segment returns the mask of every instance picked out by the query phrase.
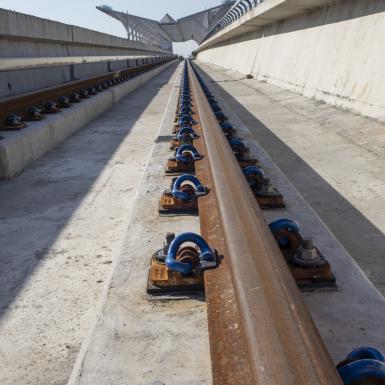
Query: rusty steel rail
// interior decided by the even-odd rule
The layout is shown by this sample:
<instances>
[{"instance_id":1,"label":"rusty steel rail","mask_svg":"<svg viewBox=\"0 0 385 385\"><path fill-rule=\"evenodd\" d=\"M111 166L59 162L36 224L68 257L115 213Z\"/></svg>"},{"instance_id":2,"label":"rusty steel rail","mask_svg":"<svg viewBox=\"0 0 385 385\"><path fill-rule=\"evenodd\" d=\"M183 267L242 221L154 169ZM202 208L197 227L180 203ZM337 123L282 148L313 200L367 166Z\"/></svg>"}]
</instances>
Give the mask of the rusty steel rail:
<instances>
[{"instance_id":1,"label":"rusty steel rail","mask_svg":"<svg viewBox=\"0 0 385 385\"><path fill-rule=\"evenodd\" d=\"M197 126L202 137L196 141L197 148L204 156L203 160L196 163L196 172L199 179L213 191L205 197L200 198L199 203L202 236L224 257L219 268L205 272L205 287L207 303L211 355L214 385L342 385L341 380L280 251L266 223L243 174L219 125L195 74L189 63L190 80L192 84Z\"/></svg>"},{"instance_id":2,"label":"rusty steel rail","mask_svg":"<svg viewBox=\"0 0 385 385\"><path fill-rule=\"evenodd\" d=\"M140 72L149 70L167 62L167 60L157 62L138 66L119 71L112 72L80 80L74 81L51 87L19 95L0 101L0 124L11 113L23 114L30 106L38 107L48 101L53 101L61 96L67 96L72 93L81 91L83 89L97 85L106 81L112 80L120 76L131 75Z\"/></svg>"}]
</instances>

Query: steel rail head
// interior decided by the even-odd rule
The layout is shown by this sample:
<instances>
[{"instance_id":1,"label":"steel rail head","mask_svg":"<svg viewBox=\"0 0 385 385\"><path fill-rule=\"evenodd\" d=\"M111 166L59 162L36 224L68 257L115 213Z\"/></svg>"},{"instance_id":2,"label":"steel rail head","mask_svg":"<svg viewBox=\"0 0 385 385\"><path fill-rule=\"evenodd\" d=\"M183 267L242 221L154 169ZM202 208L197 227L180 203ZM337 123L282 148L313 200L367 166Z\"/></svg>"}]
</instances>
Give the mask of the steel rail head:
<instances>
[{"instance_id":1,"label":"steel rail head","mask_svg":"<svg viewBox=\"0 0 385 385\"><path fill-rule=\"evenodd\" d=\"M230 266L236 301L241 319L241 328L247 342L244 348L250 364L252 376L248 384L263 385L342 385L341 379L312 320L299 291L272 234L265 221L240 167L237 162L192 68L189 63L189 71L199 115L204 143L207 149L210 174L210 184L216 197L218 220L224 237L226 252L224 256Z\"/></svg>"}]
</instances>

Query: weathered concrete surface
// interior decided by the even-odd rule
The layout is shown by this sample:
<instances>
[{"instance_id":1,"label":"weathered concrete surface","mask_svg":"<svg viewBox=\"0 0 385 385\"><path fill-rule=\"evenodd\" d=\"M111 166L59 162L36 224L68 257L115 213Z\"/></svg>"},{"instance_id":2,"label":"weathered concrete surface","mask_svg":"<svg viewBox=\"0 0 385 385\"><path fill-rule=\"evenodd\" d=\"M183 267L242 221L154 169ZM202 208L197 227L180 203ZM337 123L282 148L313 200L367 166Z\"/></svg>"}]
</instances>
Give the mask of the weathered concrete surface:
<instances>
[{"instance_id":1,"label":"weathered concrete surface","mask_svg":"<svg viewBox=\"0 0 385 385\"><path fill-rule=\"evenodd\" d=\"M274 161L361 267L369 278L380 291L385 295L385 267L383 262L385 246L385 222L383 214L385 206L385 179L382 171L385 166L385 129L384 125L319 102L305 98L272 85L254 80L245 80L243 75L215 66L202 65L201 67L218 83L215 87L232 109L250 129L254 137L269 154Z\"/></svg>"},{"instance_id":2,"label":"weathered concrete surface","mask_svg":"<svg viewBox=\"0 0 385 385\"><path fill-rule=\"evenodd\" d=\"M71 56L73 57L34 58L0 59L0 100L45 88L61 85L68 82L93 77L111 72L124 70L130 67L134 67L148 62L152 62L161 56L148 56L145 58L121 56L121 58L108 56ZM13 65L13 70L9 67Z\"/></svg>"},{"instance_id":3,"label":"weathered concrete surface","mask_svg":"<svg viewBox=\"0 0 385 385\"><path fill-rule=\"evenodd\" d=\"M297 16L308 12L313 9L320 8L329 4L345 0L261 0L258 4L244 13L236 20L228 18L225 20L226 26L218 31L215 27L198 48L197 52L202 51L212 46L230 39L231 38L242 35L256 29L256 27L263 27L272 23ZM229 12L229 14L234 16L235 12ZM247 2L243 2L245 6Z\"/></svg>"},{"instance_id":4,"label":"weathered concrete surface","mask_svg":"<svg viewBox=\"0 0 385 385\"><path fill-rule=\"evenodd\" d=\"M284 167L285 176L260 144L259 135L255 135L255 126L248 121L246 126L243 122L246 113L237 109L237 113L225 102L226 96L218 92L220 87L215 85L212 89L218 97L219 102L228 114L231 121L238 127L238 134L246 140L252 154L259 159L264 170L273 183L282 192L287 204L287 209L269 210L263 211L267 223L280 218L292 218L300 224L302 235L313 239L320 250L328 259L337 278L338 291L322 290L304 294L306 304L334 361L338 362L346 356L352 349L362 346L375 346L384 351L385 347L385 330L383 326L385 321L385 298L369 281L363 272L330 231L317 214L298 192L289 179L299 162L295 163L291 162ZM288 120L288 113L268 106L269 101L257 109L262 116L270 115L269 125L275 126L274 117L282 125L282 119ZM297 128L302 116L300 110L295 112ZM372 266L376 265L378 269L383 269L382 260L373 261ZM308 138L301 134L307 148L312 137ZM252 91L248 89L249 101L256 97ZM277 146L277 142L271 142L270 146L276 146L277 152L281 152L282 148ZM344 213L340 221L349 221L350 217ZM237 87L232 83L225 83L234 87L233 92L237 93ZM307 177L302 171L302 176L306 181ZM317 154L322 153L323 148L318 150ZM311 179L312 184L316 183L315 179ZM273 153L274 159L280 159ZM264 146L268 141L263 141ZM344 166L339 162L340 167Z\"/></svg>"},{"instance_id":5,"label":"weathered concrete surface","mask_svg":"<svg viewBox=\"0 0 385 385\"><path fill-rule=\"evenodd\" d=\"M0 71L14 71L23 69L40 68L68 65L98 63L108 63L112 65L122 64L122 68L113 68L112 70L122 69L135 64L136 60L141 64L142 64L148 60L153 63L158 56L145 56L125 55L119 56L113 55L115 56L83 56L49 57L15 58L0 58Z\"/></svg>"},{"instance_id":6,"label":"weathered concrete surface","mask_svg":"<svg viewBox=\"0 0 385 385\"><path fill-rule=\"evenodd\" d=\"M383 121L385 120L385 56L385 41L382 37L385 26L385 3L381 0L347 0L319 8L319 1L305 0L271 0L263 3L232 25L232 29L242 31L240 36L226 38L226 30L221 32L204 45L198 55L199 60L211 63L246 74L251 74L256 78L295 92ZM288 4L287 11L296 11L295 3L303 13L292 18L285 14L284 4ZM271 14L268 18L262 11L266 8L271 8ZM274 11L279 21L272 18ZM302 11L305 6L311 11ZM253 19L253 12L259 14Z\"/></svg>"},{"instance_id":7,"label":"weathered concrete surface","mask_svg":"<svg viewBox=\"0 0 385 385\"><path fill-rule=\"evenodd\" d=\"M206 305L203 298L164 302L160 301L148 301L145 294L149 260L153 252L161 247L166 233L172 231L176 233L187 231L199 232L199 219L195 217L159 217L158 210L159 199L163 190L170 186L170 177L164 177L164 166L171 153L169 146L170 136L175 114L177 89L175 89L164 117L157 141L153 147L150 161L136 200L135 208L119 258L116 262L112 279L106 298L106 303L99 313L97 321L77 360L69 385L101 384L105 385L120 384L151 385L157 380L168 385L188 385L211 384L211 367L206 316Z\"/></svg>"},{"instance_id":8,"label":"weathered concrete surface","mask_svg":"<svg viewBox=\"0 0 385 385\"><path fill-rule=\"evenodd\" d=\"M54 148L90 121L108 109L115 103L119 102L122 98L147 82L162 71L175 64L175 62L169 62L129 81L116 86L90 98L77 105L73 105L70 109L66 109L57 114L47 116L44 120L37 122L29 122L27 128L17 131L0 132L4 139L0 140L0 178L7 179L14 177L24 170L29 164Z\"/></svg>"},{"instance_id":9,"label":"weathered concrete surface","mask_svg":"<svg viewBox=\"0 0 385 385\"><path fill-rule=\"evenodd\" d=\"M28 57L51 56L79 56L84 54L93 55L97 55L101 53L112 55L128 54L127 52L134 54L139 52L144 53L158 53L168 55L171 53L155 47L151 47L147 46L142 43L95 31L50 20L3 9L0 9L0 57Z\"/></svg>"},{"instance_id":10,"label":"weathered concrete surface","mask_svg":"<svg viewBox=\"0 0 385 385\"><path fill-rule=\"evenodd\" d=\"M157 203L161 191L169 185L169 179L163 176L164 163L168 155L168 137L174 106L171 101L160 133L158 129L174 80L169 82L170 69L69 140L57 151L38 161L19 178L11 182L0 182L0 240L6 247L0 251L1 318L0 323L0 379L2 384L62 385L66 383L72 363L86 332L90 329L89 337L84 342L69 384L136 385L151 385L156 379L168 385L211 384L211 377L204 302L197 299L170 303L147 302L144 296L148 257L162 242L165 231L199 231L198 218L158 218ZM293 174L305 183L295 185L314 203L312 194L325 187L298 157L291 159L289 149L271 135L263 124L252 119L248 111L239 107L230 96L221 93L230 103L231 109L220 100L252 150L260 159L267 174L283 193L288 203L288 209L266 213L267 220L283 216L298 219L304 230L304 235L311 236L332 263L339 285L338 292L309 293L305 295L308 306L335 361L340 360L354 347L371 344L385 350L384 319L384 299L373 287L318 217L295 190L291 183ZM274 87L269 97L242 87L245 104L256 101L258 112L274 130L295 134L305 160L317 149L303 140L303 129L315 130L317 115L331 108L302 98ZM236 98L243 82L232 82L227 75L220 74L225 87L233 87L232 92ZM283 176L262 148L256 142L256 138L269 150L291 181ZM331 190L321 191L327 202L336 199ZM311 111L312 120L308 120L296 131L306 112ZM348 212L339 199L337 203L338 215ZM303 101L299 109L293 110L297 98ZM108 277L109 263L113 259L115 264ZM95 311L97 298L102 292L100 304ZM323 156L322 151L318 151L316 160ZM350 211L349 221L356 222ZM321 140L322 150L328 147ZM127 238L121 242L125 229ZM151 161L147 161L152 146ZM363 227L368 224L360 217ZM323 127L322 133L332 131ZM337 117L342 120L346 112ZM241 123L247 119L247 127Z\"/></svg>"},{"instance_id":11,"label":"weathered concrete surface","mask_svg":"<svg viewBox=\"0 0 385 385\"><path fill-rule=\"evenodd\" d=\"M82 57L103 57L119 56L124 57L130 55L159 56L163 57L173 55L169 52L155 47L147 46L143 43L130 41L126 39L78 27L7 10L0 9L0 58L22 61L29 63L35 59L44 58L45 62L50 58L68 59ZM96 75L117 69L126 68L125 61L118 60L108 63L101 61L100 63L92 64L69 64L41 69L18 69L14 71L0 72L0 98L8 97L42 88L56 85L73 80Z\"/></svg>"},{"instance_id":12,"label":"weathered concrete surface","mask_svg":"<svg viewBox=\"0 0 385 385\"><path fill-rule=\"evenodd\" d=\"M96 383L106 385L150 385L158 381L167 385L211 384L209 369L209 357L204 304L191 300L180 302L155 303L146 301L145 291L148 262L151 253L159 247L164 233L168 231L198 231L197 219L179 218L159 218L157 212L158 199L163 189L168 186L168 179L163 176L165 162L168 155L168 137L174 108L170 108L165 118L158 142L154 147L151 160L137 198L136 207L120 257L116 262L110 286L106 294L106 301L98 315L96 323L83 347L72 376L69 385L92 385ZM265 211L266 221L282 217L291 217L301 222L304 236L313 237L317 245L330 261L337 276L339 291L322 291L305 294L305 300L335 362L342 360L353 347L370 344L385 349L385 333L383 329L385 318L385 299L373 286L339 243L256 141L254 136L224 102L219 100L238 128L240 136L246 138L253 154L258 156L267 174L284 195L289 207L284 210Z\"/></svg>"},{"instance_id":13,"label":"weathered concrete surface","mask_svg":"<svg viewBox=\"0 0 385 385\"><path fill-rule=\"evenodd\" d=\"M173 85L171 78L176 66L170 68L112 108L75 135L55 151L34 163L22 176L10 182L0 182L0 245L0 383L6 385L62 385L66 384L81 344L95 317L97 304L109 274L114 258L119 252L133 207L139 181L142 177Z\"/></svg>"}]
</instances>

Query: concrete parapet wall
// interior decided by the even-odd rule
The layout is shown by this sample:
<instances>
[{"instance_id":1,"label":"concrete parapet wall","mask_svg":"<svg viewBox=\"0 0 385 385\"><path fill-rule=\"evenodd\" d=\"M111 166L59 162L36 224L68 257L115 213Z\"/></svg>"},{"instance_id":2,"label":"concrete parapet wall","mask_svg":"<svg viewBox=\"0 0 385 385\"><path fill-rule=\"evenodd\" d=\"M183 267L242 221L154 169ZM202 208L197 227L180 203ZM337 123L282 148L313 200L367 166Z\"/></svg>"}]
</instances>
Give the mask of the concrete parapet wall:
<instances>
[{"instance_id":1,"label":"concrete parapet wall","mask_svg":"<svg viewBox=\"0 0 385 385\"><path fill-rule=\"evenodd\" d=\"M82 79L110 72L123 70L128 68L128 63L133 67L143 64L144 60L140 59L137 61L133 60L121 60L106 62L84 63L85 64L62 65L49 67L18 69L14 70L0 71L0 100L20 94L58 85L68 82Z\"/></svg>"},{"instance_id":2,"label":"concrete parapet wall","mask_svg":"<svg viewBox=\"0 0 385 385\"><path fill-rule=\"evenodd\" d=\"M148 47L141 43L83 28L65 24L41 18L11 11L0 9L0 57L19 57L42 56L69 56L74 55L79 56L78 52L69 53L67 50L68 47L76 51L76 46L83 45L87 45L92 47L92 54L96 55L100 54L100 48L107 48L108 54L127 54L127 50L133 51L155 53L170 53L154 47ZM21 45L14 42L16 41L33 42L32 46L26 43L27 51L20 49ZM47 49L43 44L49 44L51 49ZM84 47L82 47L80 55L84 55ZM53 42L59 42L59 46L52 45ZM36 50L32 50L34 46Z\"/></svg>"},{"instance_id":3,"label":"concrete parapet wall","mask_svg":"<svg viewBox=\"0 0 385 385\"><path fill-rule=\"evenodd\" d=\"M348 0L327 5L309 12L258 27L252 28L248 25L248 31L217 44L213 38L208 47L203 46L197 56L198 60L208 62L246 74L252 74L259 80L268 82L301 94L380 120L385 122L385 41L384 37L385 25L385 2L381 0ZM218 41L224 38L219 36Z\"/></svg>"},{"instance_id":4,"label":"concrete parapet wall","mask_svg":"<svg viewBox=\"0 0 385 385\"><path fill-rule=\"evenodd\" d=\"M57 85L66 82L126 68L129 60L135 66L136 60L126 58L138 56L171 56L170 52L147 46L142 43L86 29L15 12L0 9L0 60L5 63L7 58L15 62L15 69L6 68L6 72L0 69L0 99L9 97L43 88ZM26 63L33 63L33 59L44 59L44 62L49 63L49 58L59 61L63 60L62 64L49 66L42 64L43 68L27 68ZM95 61L95 58L100 58L100 62L86 63L87 57ZM74 63L66 65L66 59L74 58ZM104 58L116 58L107 62ZM78 58L82 59L81 63L77 63ZM142 64L141 59L138 64Z\"/></svg>"},{"instance_id":5,"label":"concrete parapet wall","mask_svg":"<svg viewBox=\"0 0 385 385\"><path fill-rule=\"evenodd\" d=\"M127 82L121 84L83 101L78 105L73 105L69 110L64 110L57 114L47 116L47 118L39 122L30 122L28 127L16 132L3 132L4 139L0 140L0 179L9 179L17 175L21 172L32 162L56 147L71 135L83 127L90 121L105 111L124 97L175 63L175 60L162 65Z\"/></svg>"}]
</instances>

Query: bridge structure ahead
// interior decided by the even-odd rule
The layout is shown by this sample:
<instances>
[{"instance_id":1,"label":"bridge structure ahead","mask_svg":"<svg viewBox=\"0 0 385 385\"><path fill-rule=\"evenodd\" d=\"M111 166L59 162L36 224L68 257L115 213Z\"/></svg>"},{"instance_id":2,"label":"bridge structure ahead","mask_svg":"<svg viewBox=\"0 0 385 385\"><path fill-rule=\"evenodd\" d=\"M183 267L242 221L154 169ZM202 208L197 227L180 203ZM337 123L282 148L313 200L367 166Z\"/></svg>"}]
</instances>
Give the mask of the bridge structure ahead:
<instances>
[{"instance_id":1,"label":"bridge structure ahead","mask_svg":"<svg viewBox=\"0 0 385 385\"><path fill-rule=\"evenodd\" d=\"M106 5L98 6L97 9L121 22L127 30L127 35L129 40L141 42L172 52L172 42L184 42L193 40L200 44L208 34L222 19L233 6L237 2L229 0L224 2L220 5L211 8L188 16L180 19L176 20L167 13L160 21L153 20L146 18L132 15L128 13L113 10L112 7Z\"/></svg>"}]
</instances>

